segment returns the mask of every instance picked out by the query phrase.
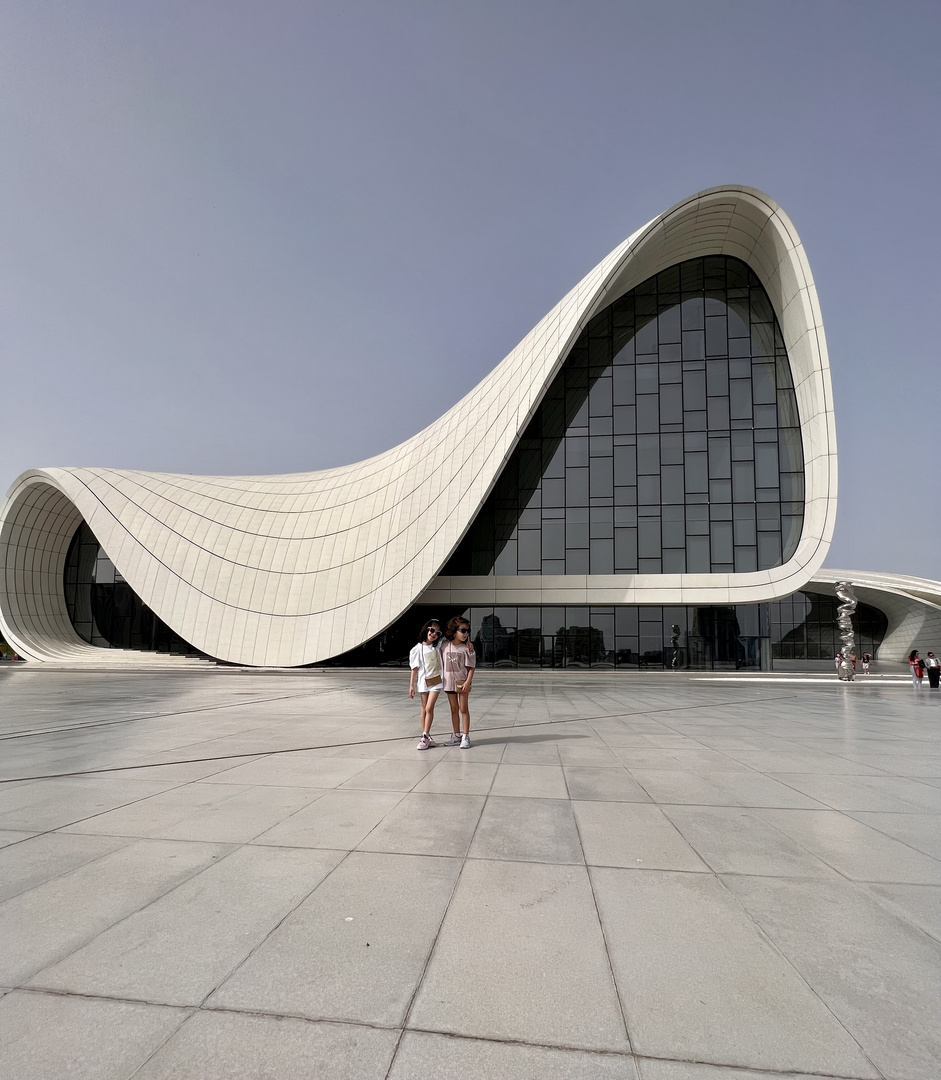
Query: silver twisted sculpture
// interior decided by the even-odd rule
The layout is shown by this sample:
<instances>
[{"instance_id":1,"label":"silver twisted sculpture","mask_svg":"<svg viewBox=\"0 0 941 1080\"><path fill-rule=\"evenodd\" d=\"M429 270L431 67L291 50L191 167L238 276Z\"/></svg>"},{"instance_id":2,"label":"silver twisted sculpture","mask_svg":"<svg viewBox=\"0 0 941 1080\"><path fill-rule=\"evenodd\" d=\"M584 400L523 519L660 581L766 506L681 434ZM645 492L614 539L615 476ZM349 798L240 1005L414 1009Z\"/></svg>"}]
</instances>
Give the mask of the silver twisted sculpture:
<instances>
[{"instance_id":1,"label":"silver twisted sculpture","mask_svg":"<svg viewBox=\"0 0 941 1080\"><path fill-rule=\"evenodd\" d=\"M851 582L837 582L835 586L835 592L841 603L838 609L837 622L843 643L842 654L843 658L838 671L839 679L849 681L854 679L854 672L852 663L848 655L854 651L855 642L852 618L857 606L857 601Z\"/></svg>"}]
</instances>

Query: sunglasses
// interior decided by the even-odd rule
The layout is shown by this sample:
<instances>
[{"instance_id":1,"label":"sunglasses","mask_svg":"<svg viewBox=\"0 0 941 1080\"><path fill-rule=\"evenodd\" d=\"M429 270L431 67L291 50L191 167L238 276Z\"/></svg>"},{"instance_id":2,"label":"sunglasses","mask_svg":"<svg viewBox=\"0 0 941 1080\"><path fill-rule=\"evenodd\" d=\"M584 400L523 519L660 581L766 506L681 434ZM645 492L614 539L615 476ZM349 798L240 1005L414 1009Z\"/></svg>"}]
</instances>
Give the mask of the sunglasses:
<instances>
[{"instance_id":1,"label":"sunglasses","mask_svg":"<svg viewBox=\"0 0 941 1080\"><path fill-rule=\"evenodd\" d=\"M457 627L455 633L469 634L469 627Z\"/></svg>"}]
</instances>

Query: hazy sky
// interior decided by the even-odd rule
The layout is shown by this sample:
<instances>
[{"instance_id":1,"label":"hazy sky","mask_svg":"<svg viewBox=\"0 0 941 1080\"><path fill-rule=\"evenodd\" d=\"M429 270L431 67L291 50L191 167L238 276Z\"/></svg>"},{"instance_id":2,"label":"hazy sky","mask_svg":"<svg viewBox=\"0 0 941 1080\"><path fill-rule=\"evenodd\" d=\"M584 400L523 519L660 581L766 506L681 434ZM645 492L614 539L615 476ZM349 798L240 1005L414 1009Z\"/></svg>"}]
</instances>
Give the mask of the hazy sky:
<instances>
[{"instance_id":1,"label":"hazy sky","mask_svg":"<svg viewBox=\"0 0 941 1080\"><path fill-rule=\"evenodd\" d=\"M680 199L710 185L741 182L767 191L788 211L805 244L820 296L832 365L840 460L839 520L828 566L941 576L941 359L938 348L941 179L941 4L873 0L522 0L286 2L279 0L0 0L0 488L32 466L99 465L197 473L287 473L354 461L389 448L433 420L478 382L588 270L629 233Z\"/></svg>"}]
</instances>

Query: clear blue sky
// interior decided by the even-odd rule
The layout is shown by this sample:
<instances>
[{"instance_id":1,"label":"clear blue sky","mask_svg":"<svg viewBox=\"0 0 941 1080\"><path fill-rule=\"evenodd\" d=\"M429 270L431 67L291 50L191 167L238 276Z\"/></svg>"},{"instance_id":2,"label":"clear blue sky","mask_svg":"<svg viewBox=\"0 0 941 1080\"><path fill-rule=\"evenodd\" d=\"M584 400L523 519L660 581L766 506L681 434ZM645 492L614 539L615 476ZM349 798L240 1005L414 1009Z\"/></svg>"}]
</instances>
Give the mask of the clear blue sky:
<instances>
[{"instance_id":1,"label":"clear blue sky","mask_svg":"<svg viewBox=\"0 0 941 1080\"><path fill-rule=\"evenodd\" d=\"M313 469L368 457L410 436L465 394L585 272L634 229L691 192L726 181L760 187L784 205L804 241L822 304L832 366L840 457L840 511L828 566L941 576L941 359L938 346L941 191L941 4L860 0L573 0L284 2L231 0L0 0L0 348L0 488L34 465L103 465L196 473L269 473Z\"/></svg>"}]
</instances>

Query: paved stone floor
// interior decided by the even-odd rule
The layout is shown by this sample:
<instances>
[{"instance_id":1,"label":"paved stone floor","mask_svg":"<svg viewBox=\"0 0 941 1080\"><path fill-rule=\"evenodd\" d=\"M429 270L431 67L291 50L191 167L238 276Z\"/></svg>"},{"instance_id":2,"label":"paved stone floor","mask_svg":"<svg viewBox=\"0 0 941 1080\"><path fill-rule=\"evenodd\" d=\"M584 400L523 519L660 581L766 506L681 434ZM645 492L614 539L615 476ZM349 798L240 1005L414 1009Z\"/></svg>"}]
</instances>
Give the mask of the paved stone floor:
<instances>
[{"instance_id":1,"label":"paved stone floor","mask_svg":"<svg viewBox=\"0 0 941 1080\"><path fill-rule=\"evenodd\" d=\"M277 1080L538 1078L542 1080L748 1080L801 1076L936 1080L941 1074L941 695L898 682L717 681L680 675L480 672L474 685L474 747L416 752L417 707L406 698L406 672L249 673L236 671L82 673L23 667L0 672L0 1078ZM435 731L446 734L448 709L441 701Z\"/></svg>"}]
</instances>

